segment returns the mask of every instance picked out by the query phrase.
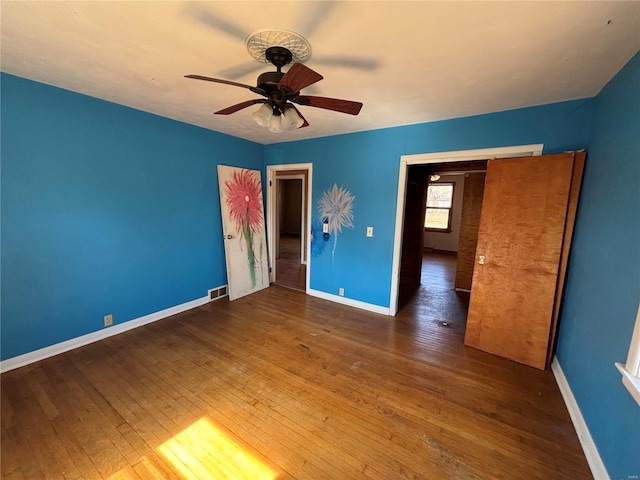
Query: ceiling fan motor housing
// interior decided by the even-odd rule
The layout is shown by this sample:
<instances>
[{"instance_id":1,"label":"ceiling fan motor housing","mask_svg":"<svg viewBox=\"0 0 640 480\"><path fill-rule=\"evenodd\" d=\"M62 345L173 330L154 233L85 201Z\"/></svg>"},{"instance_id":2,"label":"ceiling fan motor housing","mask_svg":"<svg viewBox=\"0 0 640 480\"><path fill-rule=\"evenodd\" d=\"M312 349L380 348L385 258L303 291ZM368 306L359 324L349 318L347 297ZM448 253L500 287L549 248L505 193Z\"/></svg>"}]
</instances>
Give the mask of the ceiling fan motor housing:
<instances>
[{"instance_id":1,"label":"ceiling fan motor housing","mask_svg":"<svg viewBox=\"0 0 640 480\"><path fill-rule=\"evenodd\" d=\"M259 75L257 81L257 87L264 90L269 93L269 92L277 90L277 86L281 79L285 74L282 72L266 72Z\"/></svg>"},{"instance_id":2,"label":"ceiling fan motor housing","mask_svg":"<svg viewBox=\"0 0 640 480\"><path fill-rule=\"evenodd\" d=\"M257 84L258 83L257 87L265 92L268 99L268 103L273 107L282 110L287 101L287 95L277 87L280 80L285 74L281 72L266 72L258 76Z\"/></svg>"},{"instance_id":3,"label":"ceiling fan motor housing","mask_svg":"<svg viewBox=\"0 0 640 480\"><path fill-rule=\"evenodd\" d=\"M292 61L293 57L291 51L286 48L279 46L273 46L266 49L265 56L268 61L278 68L278 72L284 66L288 64Z\"/></svg>"}]
</instances>

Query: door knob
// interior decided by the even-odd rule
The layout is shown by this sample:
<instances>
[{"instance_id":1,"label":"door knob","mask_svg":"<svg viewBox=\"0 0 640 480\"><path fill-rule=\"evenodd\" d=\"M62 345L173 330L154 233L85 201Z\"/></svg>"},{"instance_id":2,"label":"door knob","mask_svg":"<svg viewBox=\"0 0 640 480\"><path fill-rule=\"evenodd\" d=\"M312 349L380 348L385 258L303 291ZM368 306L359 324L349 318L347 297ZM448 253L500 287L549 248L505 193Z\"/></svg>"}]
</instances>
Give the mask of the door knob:
<instances>
[{"instance_id":1,"label":"door knob","mask_svg":"<svg viewBox=\"0 0 640 480\"><path fill-rule=\"evenodd\" d=\"M223 234L223 239L232 239L233 237L232 235L228 235L224 236Z\"/></svg>"}]
</instances>

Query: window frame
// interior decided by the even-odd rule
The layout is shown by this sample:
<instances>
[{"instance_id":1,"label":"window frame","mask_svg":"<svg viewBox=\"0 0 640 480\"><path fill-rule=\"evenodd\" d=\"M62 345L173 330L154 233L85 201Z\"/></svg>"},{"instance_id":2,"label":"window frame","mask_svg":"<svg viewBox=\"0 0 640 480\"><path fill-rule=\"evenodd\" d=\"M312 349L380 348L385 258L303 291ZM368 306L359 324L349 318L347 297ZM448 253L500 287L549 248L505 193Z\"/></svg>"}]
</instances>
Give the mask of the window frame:
<instances>
[{"instance_id":1,"label":"window frame","mask_svg":"<svg viewBox=\"0 0 640 480\"><path fill-rule=\"evenodd\" d=\"M634 399L640 406L640 305L639 305L634 328L631 340L626 365L616 362L615 365L622 375L622 382Z\"/></svg>"},{"instance_id":2,"label":"window frame","mask_svg":"<svg viewBox=\"0 0 640 480\"><path fill-rule=\"evenodd\" d=\"M427 198L425 201L425 213L423 225L425 232L446 233L451 233L452 229L453 212L455 196L455 181L445 181L443 182L428 182L427 187ZM452 187L451 200L451 207L431 207L427 206L428 200L428 188L433 185L438 186L449 185ZM448 210L449 212L447 225L446 229L426 227L426 221L427 209L431 209Z\"/></svg>"}]
</instances>

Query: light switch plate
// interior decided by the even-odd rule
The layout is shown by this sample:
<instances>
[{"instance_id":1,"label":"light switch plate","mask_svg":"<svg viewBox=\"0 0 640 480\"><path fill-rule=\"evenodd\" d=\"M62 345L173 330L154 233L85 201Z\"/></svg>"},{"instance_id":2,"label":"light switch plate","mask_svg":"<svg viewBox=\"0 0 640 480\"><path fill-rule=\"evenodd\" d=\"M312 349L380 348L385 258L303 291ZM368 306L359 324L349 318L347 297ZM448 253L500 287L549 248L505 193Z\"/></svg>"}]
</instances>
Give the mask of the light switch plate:
<instances>
[{"instance_id":1,"label":"light switch plate","mask_svg":"<svg viewBox=\"0 0 640 480\"><path fill-rule=\"evenodd\" d=\"M373 237L373 227L369 226L368 225L366 232L366 236L369 237Z\"/></svg>"}]
</instances>

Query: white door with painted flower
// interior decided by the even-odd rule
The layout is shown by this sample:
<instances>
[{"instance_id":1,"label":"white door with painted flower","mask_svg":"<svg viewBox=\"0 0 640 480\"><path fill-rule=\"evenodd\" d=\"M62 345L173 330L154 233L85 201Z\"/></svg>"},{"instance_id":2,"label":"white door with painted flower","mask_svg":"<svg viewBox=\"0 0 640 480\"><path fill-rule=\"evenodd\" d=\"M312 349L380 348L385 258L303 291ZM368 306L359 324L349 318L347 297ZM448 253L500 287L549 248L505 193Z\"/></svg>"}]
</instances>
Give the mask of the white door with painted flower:
<instances>
[{"instance_id":1,"label":"white door with painted flower","mask_svg":"<svg viewBox=\"0 0 640 480\"><path fill-rule=\"evenodd\" d=\"M268 264L261 178L259 171L218 165L218 174L228 285L229 300L234 300L269 286Z\"/></svg>"}]
</instances>

